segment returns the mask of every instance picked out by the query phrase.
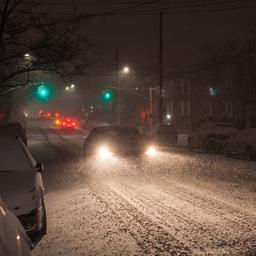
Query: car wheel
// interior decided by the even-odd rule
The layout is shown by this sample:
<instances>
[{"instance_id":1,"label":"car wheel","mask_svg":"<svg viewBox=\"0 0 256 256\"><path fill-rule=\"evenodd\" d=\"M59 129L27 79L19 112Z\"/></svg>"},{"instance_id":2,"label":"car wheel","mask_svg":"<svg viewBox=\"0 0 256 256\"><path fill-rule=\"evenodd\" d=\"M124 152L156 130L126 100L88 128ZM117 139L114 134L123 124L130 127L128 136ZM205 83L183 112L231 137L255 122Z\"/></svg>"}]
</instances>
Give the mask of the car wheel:
<instances>
[{"instance_id":1,"label":"car wheel","mask_svg":"<svg viewBox=\"0 0 256 256\"><path fill-rule=\"evenodd\" d=\"M253 160L253 152L251 148L252 147L247 147L245 153L245 159L251 161Z\"/></svg>"}]
</instances>

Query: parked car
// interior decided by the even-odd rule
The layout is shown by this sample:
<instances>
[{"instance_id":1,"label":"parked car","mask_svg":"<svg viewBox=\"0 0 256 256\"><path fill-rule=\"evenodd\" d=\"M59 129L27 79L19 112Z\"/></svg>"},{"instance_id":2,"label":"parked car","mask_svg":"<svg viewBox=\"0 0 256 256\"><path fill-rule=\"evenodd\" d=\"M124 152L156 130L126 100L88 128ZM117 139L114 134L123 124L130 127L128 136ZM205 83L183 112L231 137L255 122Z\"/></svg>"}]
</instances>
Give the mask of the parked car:
<instances>
[{"instance_id":1,"label":"parked car","mask_svg":"<svg viewBox=\"0 0 256 256\"><path fill-rule=\"evenodd\" d=\"M21 222L27 234L34 243L36 243L43 237L46 232L47 223L46 222L46 214L44 202L44 188L41 173L43 169L42 164L36 162L31 155L27 148L21 140L20 138L14 137L0 137L0 195L8 207L18 218Z\"/></svg>"},{"instance_id":2,"label":"parked car","mask_svg":"<svg viewBox=\"0 0 256 256\"><path fill-rule=\"evenodd\" d=\"M18 136L22 140L25 145L27 145L27 137L25 128L18 122L11 122L13 123L9 123L0 126L0 136L4 136L8 135L13 136Z\"/></svg>"},{"instance_id":3,"label":"parked car","mask_svg":"<svg viewBox=\"0 0 256 256\"><path fill-rule=\"evenodd\" d=\"M114 155L124 155L128 154L135 155L146 153L150 155L155 155L155 148L151 146L147 145L147 144L144 138L135 128L128 126L102 126L100 127L93 128L87 138L85 139L83 149L84 155L96 155L104 157Z\"/></svg>"},{"instance_id":4,"label":"parked car","mask_svg":"<svg viewBox=\"0 0 256 256\"><path fill-rule=\"evenodd\" d=\"M250 160L255 160L256 154L256 128L249 128L251 129L246 129L242 130L234 136L227 140L225 144L224 145L224 152L225 156L235 155L244 157L245 159Z\"/></svg>"},{"instance_id":5,"label":"parked car","mask_svg":"<svg viewBox=\"0 0 256 256\"><path fill-rule=\"evenodd\" d=\"M3 256L31 256L31 250L33 246L32 242L31 241L26 234L24 229L19 221L15 215L9 210L8 210L6 206L0 198L0 255Z\"/></svg>"},{"instance_id":6,"label":"parked car","mask_svg":"<svg viewBox=\"0 0 256 256\"><path fill-rule=\"evenodd\" d=\"M159 126L154 136L153 137L154 142L158 145L161 146L165 146L176 145L177 143L177 130L173 125L163 124Z\"/></svg>"},{"instance_id":7,"label":"parked car","mask_svg":"<svg viewBox=\"0 0 256 256\"><path fill-rule=\"evenodd\" d=\"M205 122L194 132L189 135L188 142L188 146L190 150L196 149L200 149L206 152L219 152L223 150L223 146L225 142L226 141L233 136L239 132L239 129L233 124L227 123L223 123Z\"/></svg>"}]
</instances>

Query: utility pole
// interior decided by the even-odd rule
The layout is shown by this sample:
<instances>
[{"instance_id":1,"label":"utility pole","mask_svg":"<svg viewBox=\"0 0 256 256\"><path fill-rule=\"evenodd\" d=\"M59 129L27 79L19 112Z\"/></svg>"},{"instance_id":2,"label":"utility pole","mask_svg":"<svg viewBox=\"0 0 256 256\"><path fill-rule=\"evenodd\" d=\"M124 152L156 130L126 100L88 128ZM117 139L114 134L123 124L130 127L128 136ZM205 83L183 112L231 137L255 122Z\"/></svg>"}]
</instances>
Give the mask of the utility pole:
<instances>
[{"instance_id":1,"label":"utility pole","mask_svg":"<svg viewBox=\"0 0 256 256\"><path fill-rule=\"evenodd\" d=\"M159 17L159 121L160 125L162 123L163 111L163 99L162 95L163 85L162 68L163 61L162 57L163 57L162 53L163 51L162 47L163 41L162 39L163 35L162 31L163 27L162 20L162 12L160 12Z\"/></svg>"},{"instance_id":2,"label":"utility pole","mask_svg":"<svg viewBox=\"0 0 256 256\"><path fill-rule=\"evenodd\" d=\"M149 112L150 114L149 119L149 123L150 129L152 128L152 124L153 110L153 97L152 93L153 95L153 89L155 88L150 87L149 90Z\"/></svg>"},{"instance_id":3,"label":"utility pole","mask_svg":"<svg viewBox=\"0 0 256 256\"><path fill-rule=\"evenodd\" d=\"M118 95L118 102L117 106L118 116L118 125L120 125L121 121L121 94L120 82L119 65L119 51L117 47L116 50L116 71L117 79Z\"/></svg>"}]
</instances>

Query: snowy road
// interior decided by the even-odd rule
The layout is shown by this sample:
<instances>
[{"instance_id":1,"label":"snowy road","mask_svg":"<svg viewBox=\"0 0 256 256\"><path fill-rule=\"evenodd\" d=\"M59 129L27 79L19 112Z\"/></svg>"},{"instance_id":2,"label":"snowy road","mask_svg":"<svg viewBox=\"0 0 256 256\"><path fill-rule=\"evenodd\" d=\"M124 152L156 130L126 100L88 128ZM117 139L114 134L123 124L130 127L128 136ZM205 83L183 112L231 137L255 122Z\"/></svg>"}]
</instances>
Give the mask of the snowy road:
<instances>
[{"instance_id":1,"label":"snowy road","mask_svg":"<svg viewBox=\"0 0 256 256\"><path fill-rule=\"evenodd\" d=\"M201 154L191 154L182 149L176 149L160 153L155 157L128 158L114 157L105 160L94 158L84 160L81 156L81 147L84 136L80 131L75 134L64 134L54 129L33 125L29 135L29 145L35 158L45 164L44 177L46 192L46 204L48 215L48 233L34 251L34 255L48 256L65 255L197 255L256 255L256 163L235 159L226 159L221 156Z\"/></svg>"}]
</instances>

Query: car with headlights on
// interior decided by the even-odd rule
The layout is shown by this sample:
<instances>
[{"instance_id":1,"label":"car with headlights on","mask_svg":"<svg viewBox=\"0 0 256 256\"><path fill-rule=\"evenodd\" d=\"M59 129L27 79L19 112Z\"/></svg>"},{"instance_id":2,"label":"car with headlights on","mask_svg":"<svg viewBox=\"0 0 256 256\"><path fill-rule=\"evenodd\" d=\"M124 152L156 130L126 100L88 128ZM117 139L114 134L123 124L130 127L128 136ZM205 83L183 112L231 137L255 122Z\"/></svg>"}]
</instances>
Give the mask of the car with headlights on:
<instances>
[{"instance_id":1,"label":"car with headlights on","mask_svg":"<svg viewBox=\"0 0 256 256\"><path fill-rule=\"evenodd\" d=\"M194 150L198 149L202 150L207 153L211 152L215 152L215 153L224 151L223 150L223 146L227 140L239 132L239 130L234 124L226 123L204 122L199 128L189 135L188 140L188 146L190 150Z\"/></svg>"},{"instance_id":2,"label":"car with headlights on","mask_svg":"<svg viewBox=\"0 0 256 256\"><path fill-rule=\"evenodd\" d=\"M17 218L6 206L0 198L0 255L5 256L31 256L31 249L33 248L33 244L26 234L24 229L21 224Z\"/></svg>"},{"instance_id":3,"label":"car with headlights on","mask_svg":"<svg viewBox=\"0 0 256 256\"><path fill-rule=\"evenodd\" d=\"M32 241L36 244L46 233L46 229L47 225L46 220L46 213L44 201L44 188L41 173L43 169L42 165L34 160L29 151L20 138L14 137L0 137L0 195L9 209L16 215L22 224L27 234Z\"/></svg>"},{"instance_id":4,"label":"car with headlights on","mask_svg":"<svg viewBox=\"0 0 256 256\"><path fill-rule=\"evenodd\" d=\"M240 132L233 136L228 140L226 142L224 145L224 155L228 157L232 155L242 157L248 160L255 160L256 154L256 128L247 128L249 129L244 129L240 131Z\"/></svg>"},{"instance_id":5,"label":"car with headlights on","mask_svg":"<svg viewBox=\"0 0 256 256\"><path fill-rule=\"evenodd\" d=\"M156 150L153 146L147 145L146 141L142 135L138 132L136 128L129 126L103 126L92 129L88 136L84 141L83 152L85 156L90 155L96 155L104 157L114 155L137 155L141 154L146 153L150 155L154 155Z\"/></svg>"}]
</instances>

